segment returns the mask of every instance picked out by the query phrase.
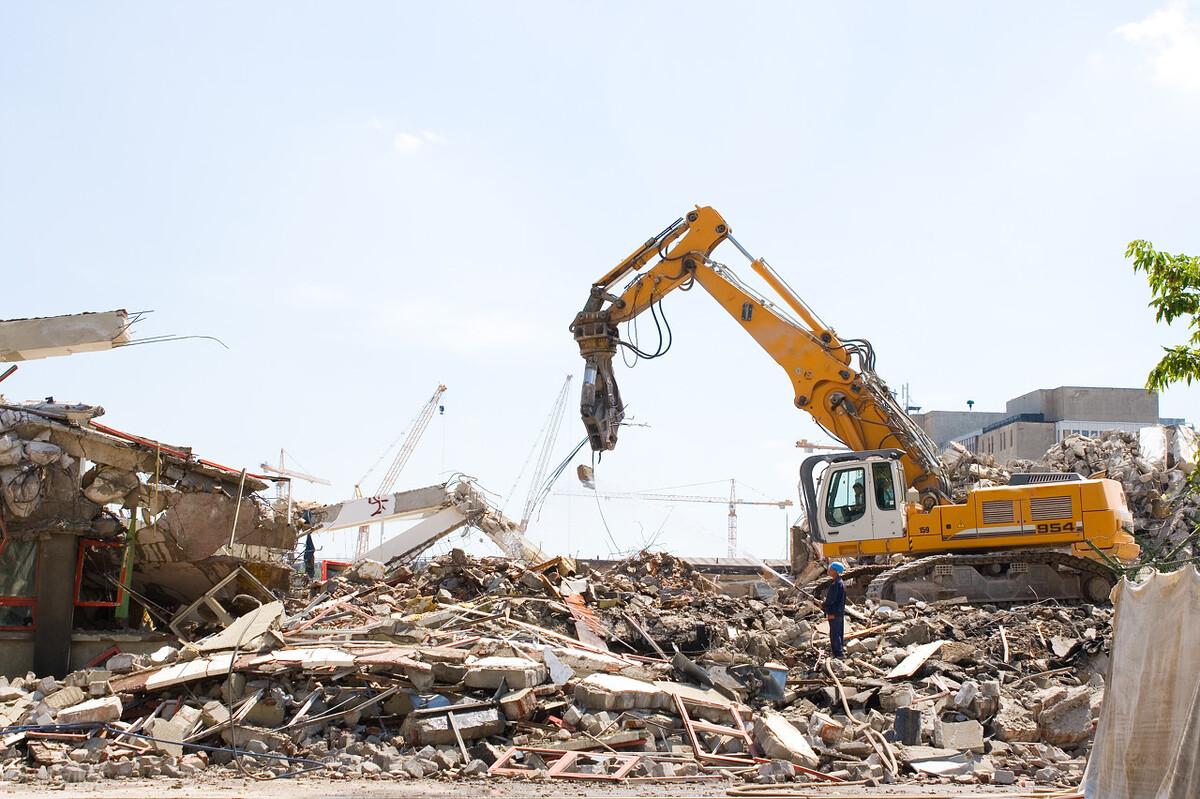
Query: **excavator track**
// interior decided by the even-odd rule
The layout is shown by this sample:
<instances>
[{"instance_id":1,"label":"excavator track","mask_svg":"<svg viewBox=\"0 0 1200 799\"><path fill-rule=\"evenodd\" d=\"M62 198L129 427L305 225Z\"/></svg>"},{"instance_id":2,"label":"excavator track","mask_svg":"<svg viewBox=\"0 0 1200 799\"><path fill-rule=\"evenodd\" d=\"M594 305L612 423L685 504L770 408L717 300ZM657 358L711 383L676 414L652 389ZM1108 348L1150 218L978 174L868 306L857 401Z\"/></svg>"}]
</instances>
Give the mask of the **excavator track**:
<instances>
[{"instance_id":1,"label":"excavator track","mask_svg":"<svg viewBox=\"0 0 1200 799\"><path fill-rule=\"evenodd\" d=\"M847 597L854 599L860 599L866 596L869 586L877 576L888 570L888 564L861 564L847 569L842 578L845 584ZM826 576L805 585L815 598L819 600L823 599L832 579Z\"/></svg>"},{"instance_id":2,"label":"excavator track","mask_svg":"<svg viewBox=\"0 0 1200 799\"><path fill-rule=\"evenodd\" d=\"M992 553L932 555L899 565L876 576L867 588L866 598L903 602L914 600L932 601L962 597L971 602L995 604L1030 602L1051 598L1060 600L1104 603L1119 577L1100 562L1055 551L1019 550Z\"/></svg>"}]
</instances>

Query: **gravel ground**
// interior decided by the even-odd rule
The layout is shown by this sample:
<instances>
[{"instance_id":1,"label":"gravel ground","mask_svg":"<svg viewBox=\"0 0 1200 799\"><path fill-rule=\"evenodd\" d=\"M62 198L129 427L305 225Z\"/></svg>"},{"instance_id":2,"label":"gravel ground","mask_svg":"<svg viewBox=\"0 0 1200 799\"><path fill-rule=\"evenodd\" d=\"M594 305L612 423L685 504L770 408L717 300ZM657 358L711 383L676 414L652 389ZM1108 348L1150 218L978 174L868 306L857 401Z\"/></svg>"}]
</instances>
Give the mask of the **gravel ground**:
<instances>
[{"instance_id":1,"label":"gravel ground","mask_svg":"<svg viewBox=\"0 0 1200 799\"><path fill-rule=\"evenodd\" d=\"M553 797L668 797L679 799L686 797L724 797L730 785L722 781L665 784L633 783L618 785L565 781L534 783L521 780L498 779L451 783L432 780L378 781L306 778L298 780L279 780L263 782L241 779L186 781L171 779L129 780L67 785L0 784L0 797L12 796L85 797L92 799L114 799L158 797L165 799L237 799L250 796L256 799L296 799L350 797L461 799L468 797L493 797L497 799L515 799ZM881 799L917 796L942 797L1029 796L1032 789L1011 788L1007 789L983 786L918 786L904 785L876 788L853 786L804 791L798 786L780 786L780 792L794 791L797 799L834 799L838 797L877 797Z\"/></svg>"}]
</instances>

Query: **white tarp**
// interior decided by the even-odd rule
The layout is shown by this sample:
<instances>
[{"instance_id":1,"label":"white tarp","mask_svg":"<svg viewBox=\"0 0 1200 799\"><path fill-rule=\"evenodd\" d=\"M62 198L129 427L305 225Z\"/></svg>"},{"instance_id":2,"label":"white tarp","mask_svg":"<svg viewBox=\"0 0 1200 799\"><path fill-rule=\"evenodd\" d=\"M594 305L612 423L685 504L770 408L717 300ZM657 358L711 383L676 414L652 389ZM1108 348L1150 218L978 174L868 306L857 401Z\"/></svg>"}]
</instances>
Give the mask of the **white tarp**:
<instances>
[{"instance_id":1,"label":"white tarp","mask_svg":"<svg viewBox=\"0 0 1200 799\"><path fill-rule=\"evenodd\" d=\"M1169 574L1156 574L1138 585L1123 580L1114 591L1115 616L1109 675L1094 744L1082 783L1085 799L1195 799L1200 796L1200 623L1200 573L1191 565Z\"/></svg>"}]
</instances>

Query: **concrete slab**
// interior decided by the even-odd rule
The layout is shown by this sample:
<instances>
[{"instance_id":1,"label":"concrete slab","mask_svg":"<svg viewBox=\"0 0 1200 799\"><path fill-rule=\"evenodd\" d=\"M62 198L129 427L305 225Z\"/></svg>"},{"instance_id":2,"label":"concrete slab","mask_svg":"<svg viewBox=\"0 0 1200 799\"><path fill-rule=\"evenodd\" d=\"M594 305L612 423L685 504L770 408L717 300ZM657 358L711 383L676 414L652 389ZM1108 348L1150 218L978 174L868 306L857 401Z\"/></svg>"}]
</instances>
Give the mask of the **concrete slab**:
<instances>
[{"instance_id":1,"label":"concrete slab","mask_svg":"<svg viewBox=\"0 0 1200 799\"><path fill-rule=\"evenodd\" d=\"M616 674L597 673L588 676L576 685L573 697L577 703L589 709L596 710L667 709L673 706L673 699L656 684Z\"/></svg>"},{"instance_id":2,"label":"concrete slab","mask_svg":"<svg viewBox=\"0 0 1200 799\"><path fill-rule=\"evenodd\" d=\"M108 696L103 698L88 700L59 711L56 718L57 724L96 723L105 723L119 720L123 712L123 707L119 698L115 696Z\"/></svg>"},{"instance_id":3,"label":"concrete slab","mask_svg":"<svg viewBox=\"0 0 1200 799\"><path fill-rule=\"evenodd\" d=\"M435 745L455 745L457 740L450 725L448 714L431 714L422 716L409 715L401 727L401 733L406 741L414 746ZM455 724L464 740L475 740L503 733L507 726L507 721L498 708L484 708L479 710L455 713Z\"/></svg>"},{"instance_id":4,"label":"concrete slab","mask_svg":"<svg viewBox=\"0 0 1200 799\"><path fill-rule=\"evenodd\" d=\"M174 664L161 669L145 678L145 690L152 691L212 676L224 675L228 672L234 656L230 653ZM113 690L118 690L116 685Z\"/></svg>"},{"instance_id":5,"label":"concrete slab","mask_svg":"<svg viewBox=\"0 0 1200 799\"><path fill-rule=\"evenodd\" d=\"M497 689L503 681L511 690L535 686L544 682L547 676L547 671L544 665L520 658L493 656L478 659L467 664L468 669L464 679L465 685L470 688Z\"/></svg>"},{"instance_id":6,"label":"concrete slab","mask_svg":"<svg viewBox=\"0 0 1200 799\"><path fill-rule=\"evenodd\" d=\"M982 753L984 749L983 729L981 724L973 719L961 722L948 722L936 721L934 728L934 742L936 746L949 749Z\"/></svg>"},{"instance_id":7,"label":"concrete slab","mask_svg":"<svg viewBox=\"0 0 1200 799\"><path fill-rule=\"evenodd\" d=\"M767 712L757 716L754 723L753 737L765 756L777 760L783 760L812 769L817 769L820 760L804 735L786 718L776 713Z\"/></svg>"},{"instance_id":8,"label":"concrete slab","mask_svg":"<svg viewBox=\"0 0 1200 799\"><path fill-rule=\"evenodd\" d=\"M283 613L283 602L276 601L265 604L237 618L224 630L200 640L197 645L201 652L213 652L234 649L240 641L241 647L247 648L253 640L273 626Z\"/></svg>"},{"instance_id":9,"label":"concrete slab","mask_svg":"<svg viewBox=\"0 0 1200 799\"><path fill-rule=\"evenodd\" d=\"M128 328L130 323L125 309L105 312L94 312L35 318L10 320L0 320L0 361L21 361L68 355L78 353L107 350L129 342Z\"/></svg>"}]
</instances>

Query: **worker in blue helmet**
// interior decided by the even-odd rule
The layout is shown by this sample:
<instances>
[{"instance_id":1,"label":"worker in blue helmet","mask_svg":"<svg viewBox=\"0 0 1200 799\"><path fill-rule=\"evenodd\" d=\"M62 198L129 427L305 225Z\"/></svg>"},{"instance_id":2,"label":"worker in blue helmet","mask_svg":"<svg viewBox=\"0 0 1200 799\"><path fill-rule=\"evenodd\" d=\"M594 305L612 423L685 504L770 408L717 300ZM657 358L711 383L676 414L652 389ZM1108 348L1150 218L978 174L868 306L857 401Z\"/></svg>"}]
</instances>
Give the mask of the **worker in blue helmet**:
<instances>
[{"instance_id":1,"label":"worker in blue helmet","mask_svg":"<svg viewBox=\"0 0 1200 799\"><path fill-rule=\"evenodd\" d=\"M830 563L827 572L832 581L826 593L823 607L829 627L831 654L834 658L841 658L843 654L845 606L845 586L842 578L845 568L843 564L835 561Z\"/></svg>"}]
</instances>

